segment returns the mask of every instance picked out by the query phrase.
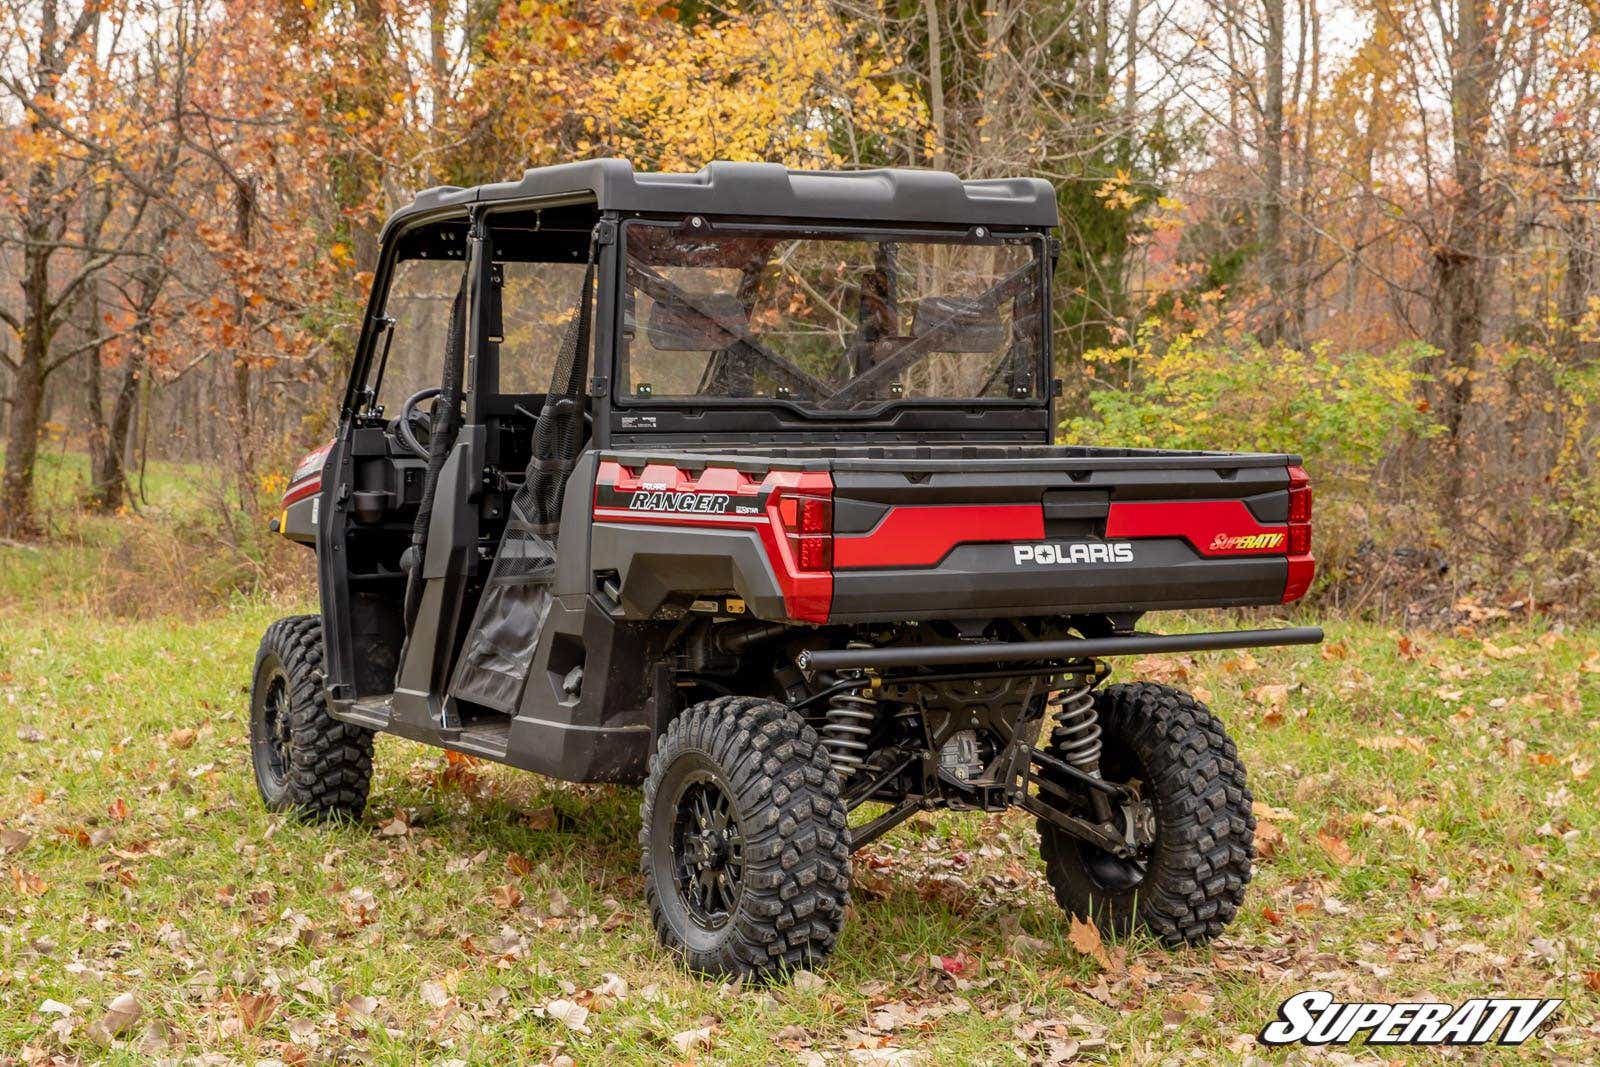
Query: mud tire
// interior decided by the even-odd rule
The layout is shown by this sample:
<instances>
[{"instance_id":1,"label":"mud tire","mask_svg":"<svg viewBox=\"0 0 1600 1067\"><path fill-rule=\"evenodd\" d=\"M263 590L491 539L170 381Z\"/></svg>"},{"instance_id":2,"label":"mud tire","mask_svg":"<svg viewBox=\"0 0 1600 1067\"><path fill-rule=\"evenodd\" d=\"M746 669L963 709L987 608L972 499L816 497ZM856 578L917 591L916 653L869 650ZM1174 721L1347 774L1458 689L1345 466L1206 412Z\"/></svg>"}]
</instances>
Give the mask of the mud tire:
<instances>
[{"instance_id":1,"label":"mud tire","mask_svg":"<svg viewBox=\"0 0 1600 1067\"><path fill-rule=\"evenodd\" d=\"M1141 780L1141 794L1153 800L1156 840L1142 856L1143 868L1135 877L1133 866L1040 820L1041 853L1057 902L1070 915L1089 917L1108 935L1125 936L1138 926L1169 947L1206 943L1219 936L1240 908L1251 873L1255 821L1244 766L1222 725L1206 706L1184 691L1151 682L1107 686L1095 698L1103 733L1102 772L1109 781Z\"/></svg>"}]
</instances>

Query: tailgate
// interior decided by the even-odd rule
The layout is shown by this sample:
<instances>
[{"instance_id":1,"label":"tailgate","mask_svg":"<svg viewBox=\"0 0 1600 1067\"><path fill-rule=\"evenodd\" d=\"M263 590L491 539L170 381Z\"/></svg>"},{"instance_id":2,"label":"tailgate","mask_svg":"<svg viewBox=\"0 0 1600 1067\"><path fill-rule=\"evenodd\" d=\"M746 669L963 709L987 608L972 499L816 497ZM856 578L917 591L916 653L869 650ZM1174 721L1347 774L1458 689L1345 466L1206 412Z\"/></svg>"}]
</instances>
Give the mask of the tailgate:
<instances>
[{"instance_id":1,"label":"tailgate","mask_svg":"<svg viewBox=\"0 0 1600 1067\"><path fill-rule=\"evenodd\" d=\"M1291 565L1289 535L1291 469L1303 480L1294 456L1072 448L970 449L943 455L927 450L866 458L835 457L831 465L834 504L833 583L830 621L1097 613L1277 603L1303 594L1312 566L1307 543Z\"/></svg>"}]
</instances>

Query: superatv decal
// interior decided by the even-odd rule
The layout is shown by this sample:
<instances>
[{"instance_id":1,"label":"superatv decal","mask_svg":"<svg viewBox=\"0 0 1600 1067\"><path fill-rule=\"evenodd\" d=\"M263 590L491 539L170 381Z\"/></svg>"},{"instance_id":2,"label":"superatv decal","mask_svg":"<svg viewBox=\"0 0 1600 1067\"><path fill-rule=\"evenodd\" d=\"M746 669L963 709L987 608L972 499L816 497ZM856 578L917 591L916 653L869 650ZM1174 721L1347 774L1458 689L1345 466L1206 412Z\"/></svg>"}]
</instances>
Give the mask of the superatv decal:
<instances>
[{"instance_id":1,"label":"superatv decal","mask_svg":"<svg viewBox=\"0 0 1600 1067\"><path fill-rule=\"evenodd\" d=\"M1209 546L1210 552L1232 552L1277 549L1285 543L1286 534L1278 532L1245 535L1231 535L1219 532L1211 541Z\"/></svg>"},{"instance_id":2,"label":"superatv decal","mask_svg":"<svg viewBox=\"0 0 1600 1067\"><path fill-rule=\"evenodd\" d=\"M1088 563L1130 563L1134 561L1133 545L1126 542L1076 542L1067 543L1018 544L1013 546L1014 562L1018 567L1026 564L1047 565L1062 565Z\"/></svg>"},{"instance_id":3,"label":"superatv decal","mask_svg":"<svg viewBox=\"0 0 1600 1067\"><path fill-rule=\"evenodd\" d=\"M1266 1025L1257 1038L1263 1045L1278 1046L1298 1043L1312 1046L1343 1045L1360 1038L1366 1046L1383 1045L1431 1046L1440 1045L1521 1045L1537 1032L1564 1003L1561 999L1510 998L1500 997L1472 998L1459 1006L1438 1002L1339 1002L1328 991L1314 990L1295 994L1279 1005L1278 1019Z\"/></svg>"}]
</instances>

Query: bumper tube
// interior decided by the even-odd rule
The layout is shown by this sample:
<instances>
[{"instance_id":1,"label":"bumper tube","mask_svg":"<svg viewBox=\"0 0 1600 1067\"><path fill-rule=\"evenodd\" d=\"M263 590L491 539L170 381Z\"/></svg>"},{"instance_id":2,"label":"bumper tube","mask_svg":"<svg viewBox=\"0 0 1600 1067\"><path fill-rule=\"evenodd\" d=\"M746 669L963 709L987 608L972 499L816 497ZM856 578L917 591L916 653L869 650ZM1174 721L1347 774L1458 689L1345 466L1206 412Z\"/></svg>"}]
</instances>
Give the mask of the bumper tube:
<instances>
[{"instance_id":1,"label":"bumper tube","mask_svg":"<svg viewBox=\"0 0 1600 1067\"><path fill-rule=\"evenodd\" d=\"M804 672L816 672L1058 660L1076 660L1118 656L1312 644L1323 641L1323 631L1317 627L1281 628L1169 635L1137 633L1111 637L1030 642L996 642L924 646L894 646L874 649L810 650L800 653L795 663Z\"/></svg>"}]
</instances>

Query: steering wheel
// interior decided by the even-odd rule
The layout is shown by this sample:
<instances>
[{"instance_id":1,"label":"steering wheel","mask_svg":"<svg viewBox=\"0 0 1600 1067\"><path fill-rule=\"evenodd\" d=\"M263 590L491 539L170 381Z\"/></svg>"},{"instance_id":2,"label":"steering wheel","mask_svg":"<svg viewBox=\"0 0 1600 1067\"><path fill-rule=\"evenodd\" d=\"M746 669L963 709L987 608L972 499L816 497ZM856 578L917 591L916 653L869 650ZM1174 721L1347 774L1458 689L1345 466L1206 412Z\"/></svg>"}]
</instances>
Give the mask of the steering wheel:
<instances>
[{"instance_id":1,"label":"steering wheel","mask_svg":"<svg viewBox=\"0 0 1600 1067\"><path fill-rule=\"evenodd\" d=\"M418 410L418 405L427 400L435 398L443 391L437 387L430 387L418 391L407 398L393 426L393 431L405 447L419 458L428 459L430 455L429 447L419 439L418 432L428 433L432 426L432 415Z\"/></svg>"}]
</instances>

